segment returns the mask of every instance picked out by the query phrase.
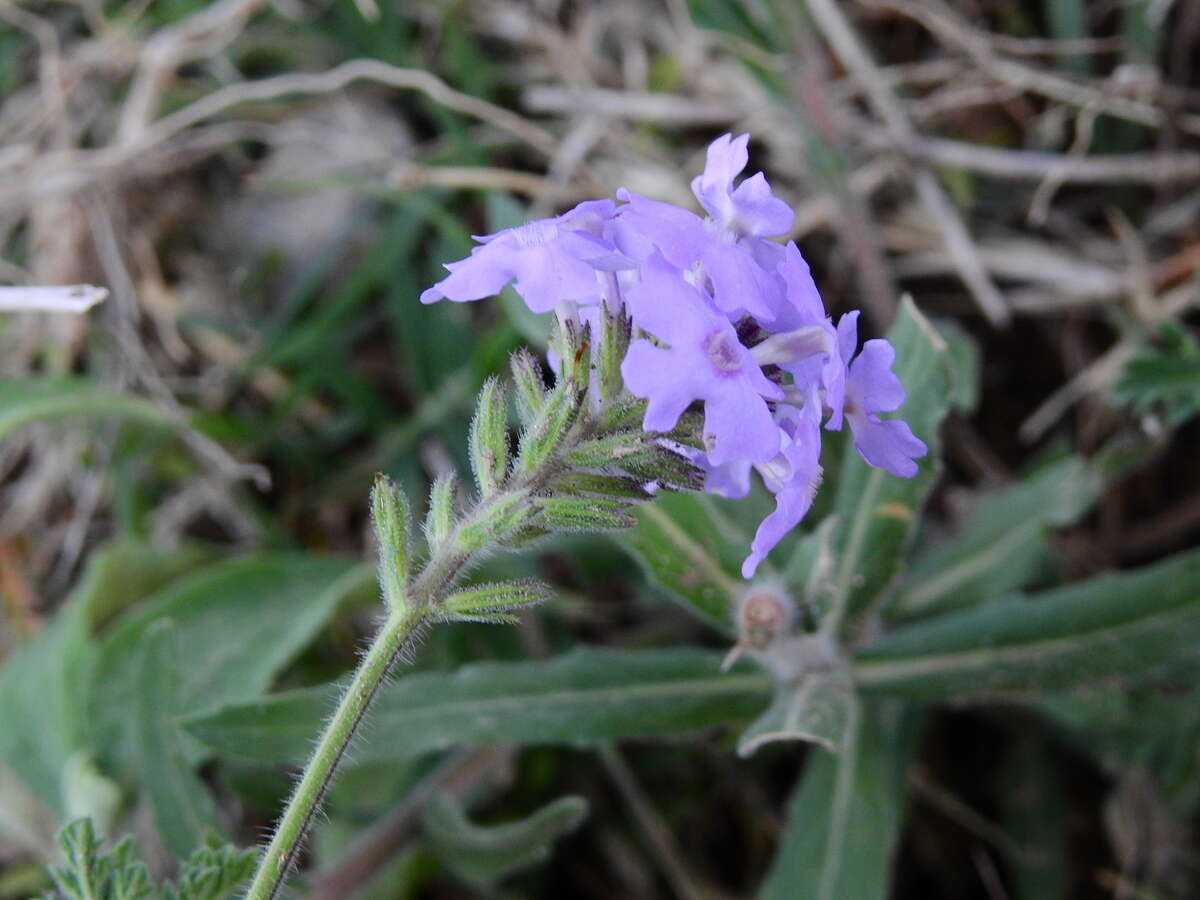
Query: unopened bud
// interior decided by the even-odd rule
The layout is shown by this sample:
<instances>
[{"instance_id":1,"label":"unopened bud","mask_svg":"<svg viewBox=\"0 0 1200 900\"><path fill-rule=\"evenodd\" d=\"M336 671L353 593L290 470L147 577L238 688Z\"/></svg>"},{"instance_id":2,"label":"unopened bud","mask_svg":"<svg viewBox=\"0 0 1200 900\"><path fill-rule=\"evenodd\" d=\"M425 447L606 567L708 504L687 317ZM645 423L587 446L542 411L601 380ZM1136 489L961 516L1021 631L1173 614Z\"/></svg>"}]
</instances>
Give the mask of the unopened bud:
<instances>
[{"instance_id":1,"label":"unopened bud","mask_svg":"<svg viewBox=\"0 0 1200 900\"><path fill-rule=\"evenodd\" d=\"M738 603L736 618L740 642L746 649L761 651L790 633L796 616L795 603L787 592L776 586L759 584L748 589L742 596Z\"/></svg>"}]
</instances>

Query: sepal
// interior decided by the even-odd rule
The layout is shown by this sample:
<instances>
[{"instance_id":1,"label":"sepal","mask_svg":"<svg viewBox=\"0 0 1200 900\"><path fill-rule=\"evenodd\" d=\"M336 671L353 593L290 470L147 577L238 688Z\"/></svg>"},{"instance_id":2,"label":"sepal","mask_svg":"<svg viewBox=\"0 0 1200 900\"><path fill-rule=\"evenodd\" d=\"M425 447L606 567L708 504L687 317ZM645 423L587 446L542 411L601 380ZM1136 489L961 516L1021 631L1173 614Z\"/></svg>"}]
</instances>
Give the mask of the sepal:
<instances>
[{"instance_id":1,"label":"sepal","mask_svg":"<svg viewBox=\"0 0 1200 900\"><path fill-rule=\"evenodd\" d=\"M429 507L423 528L431 553L447 539L453 529L456 516L455 499L458 478L455 473L451 472L439 476L434 482L430 492Z\"/></svg>"},{"instance_id":2,"label":"sepal","mask_svg":"<svg viewBox=\"0 0 1200 900\"><path fill-rule=\"evenodd\" d=\"M521 471L527 475L535 473L548 461L564 440L579 410L581 396L578 386L570 380L563 378L548 395L544 405L533 422L521 435L518 465Z\"/></svg>"},{"instance_id":3,"label":"sepal","mask_svg":"<svg viewBox=\"0 0 1200 900\"><path fill-rule=\"evenodd\" d=\"M486 380L480 392L475 415L472 421L469 436L470 462L481 497L487 497L496 490L505 477L508 466L507 406L505 393L498 379L493 376Z\"/></svg>"},{"instance_id":4,"label":"sepal","mask_svg":"<svg viewBox=\"0 0 1200 900\"><path fill-rule=\"evenodd\" d=\"M526 348L521 348L510 356L510 366L514 383L517 408L521 423L528 428L535 421L545 402L547 389L543 380L539 363Z\"/></svg>"},{"instance_id":5,"label":"sepal","mask_svg":"<svg viewBox=\"0 0 1200 900\"><path fill-rule=\"evenodd\" d=\"M620 397L624 387L621 366L630 345L632 324L625 310L612 313L606 307L601 310L599 332L594 362L596 378L594 384L601 406L611 403Z\"/></svg>"},{"instance_id":6,"label":"sepal","mask_svg":"<svg viewBox=\"0 0 1200 900\"><path fill-rule=\"evenodd\" d=\"M376 478L371 497L372 516L379 554L379 577L387 604L393 609L400 609L404 605L410 568L410 509L406 495L398 485L385 475L379 474Z\"/></svg>"},{"instance_id":7,"label":"sepal","mask_svg":"<svg viewBox=\"0 0 1200 900\"><path fill-rule=\"evenodd\" d=\"M538 499L541 521L553 531L570 533L620 530L634 526L636 522L626 502L596 498L552 497Z\"/></svg>"},{"instance_id":8,"label":"sepal","mask_svg":"<svg viewBox=\"0 0 1200 900\"><path fill-rule=\"evenodd\" d=\"M532 606L546 601L551 595L551 590L544 584L535 580L525 579L514 581L474 585L449 595L440 606L440 611L447 619L469 621L498 622L509 622L517 620L510 613L514 610Z\"/></svg>"}]
</instances>

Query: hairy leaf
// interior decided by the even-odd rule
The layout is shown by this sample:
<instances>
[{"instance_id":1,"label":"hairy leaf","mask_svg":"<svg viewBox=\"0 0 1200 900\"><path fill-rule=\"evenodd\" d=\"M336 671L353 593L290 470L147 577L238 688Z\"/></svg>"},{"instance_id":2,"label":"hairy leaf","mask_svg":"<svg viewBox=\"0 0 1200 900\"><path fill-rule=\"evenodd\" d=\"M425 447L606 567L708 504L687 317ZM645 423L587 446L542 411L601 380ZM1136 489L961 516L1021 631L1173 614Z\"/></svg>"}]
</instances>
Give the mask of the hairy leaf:
<instances>
[{"instance_id":1,"label":"hairy leaf","mask_svg":"<svg viewBox=\"0 0 1200 900\"><path fill-rule=\"evenodd\" d=\"M794 789L788 808L788 824L759 897L766 900L884 900L889 896L891 863L900 831L905 793L904 772L914 743L912 716L902 704L892 701L866 703L852 708L839 754L810 753L798 787Z\"/></svg>"},{"instance_id":2,"label":"hairy leaf","mask_svg":"<svg viewBox=\"0 0 1200 900\"><path fill-rule=\"evenodd\" d=\"M88 718L95 747L129 778L138 753L128 710L134 708L142 674L136 650L152 624L165 618L174 621L180 682L177 701L180 709L196 709L237 700L250 700L266 690L275 674L305 646L350 591L374 580L370 569L338 559L289 554L245 557L213 565L172 585L120 621L104 641L91 684Z\"/></svg>"},{"instance_id":3,"label":"hairy leaf","mask_svg":"<svg viewBox=\"0 0 1200 900\"><path fill-rule=\"evenodd\" d=\"M1051 553L1045 534L1051 527L1069 524L1088 511L1099 494L1099 477L1083 459L1071 457L1048 466L983 502L969 524L954 540L925 554L917 561L887 615L904 620L941 611L973 606L1025 586L1045 565Z\"/></svg>"},{"instance_id":4,"label":"hairy leaf","mask_svg":"<svg viewBox=\"0 0 1200 900\"><path fill-rule=\"evenodd\" d=\"M732 633L732 612L736 600L745 586L740 577L741 562L750 545L752 534L723 514L721 501L697 494L664 494L636 509L637 527L622 535L622 539L646 569L648 576L704 619L727 633Z\"/></svg>"},{"instance_id":5,"label":"hairy leaf","mask_svg":"<svg viewBox=\"0 0 1200 900\"><path fill-rule=\"evenodd\" d=\"M524 580L476 585L455 592L446 597L440 605L440 611L450 618L465 620L495 621L509 611L541 603L553 594L547 586L533 579Z\"/></svg>"},{"instance_id":6,"label":"hairy leaf","mask_svg":"<svg viewBox=\"0 0 1200 900\"><path fill-rule=\"evenodd\" d=\"M780 686L771 705L739 738L738 751L741 756L748 756L767 743L788 740L808 741L822 745L828 751L837 753L853 703L853 685L848 674L842 669L808 673L797 683L785 683Z\"/></svg>"},{"instance_id":7,"label":"hairy leaf","mask_svg":"<svg viewBox=\"0 0 1200 900\"><path fill-rule=\"evenodd\" d=\"M456 745L499 742L582 745L615 738L673 735L717 724L747 719L763 708L771 693L769 677L743 668L722 675L719 655L691 649L628 651L580 649L548 662L480 663L465 666L453 673L415 673L383 689L354 759L361 763L401 759ZM336 687L286 693L256 702L233 704L185 719L184 727L217 753L270 763L303 761L311 750L311 739L333 706Z\"/></svg>"},{"instance_id":8,"label":"hairy leaf","mask_svg":"<svg viewBox=\"0 0 1200 900\"><path fill-rule=\"evenodd\" d=\"M394 608L402 607L405 601L410 564L410 511L407 497L401 488L384 475L377 475L371 497L372 515L378 550L378 577L388 603Z\"/></svg>"},{"instance_id":9,"label":"hairy leaf","mask_svg":"<svg viewBox=\"0 0 1200 900\"><path fill-rule=\"evenodd\" d=\"M901 628L861 651L855 662L855 677L863 688L927 697L952 697L993 692L1040 691L1085 684L1098 678L1128 674L1143 674L1194 653L1200 637L1200 551L1192 551L1140 569L1103 576L1028 597L1018 597Z\"/></svg>"}]
</instances>

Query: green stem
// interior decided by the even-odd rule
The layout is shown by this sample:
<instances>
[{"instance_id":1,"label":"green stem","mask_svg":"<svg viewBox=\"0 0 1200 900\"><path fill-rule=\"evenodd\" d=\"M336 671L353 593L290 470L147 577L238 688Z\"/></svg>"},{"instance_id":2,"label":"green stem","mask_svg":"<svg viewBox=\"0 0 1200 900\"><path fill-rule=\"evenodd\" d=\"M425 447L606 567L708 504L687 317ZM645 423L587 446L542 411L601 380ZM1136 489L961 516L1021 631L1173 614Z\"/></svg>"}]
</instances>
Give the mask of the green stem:
<instances>
[{"instance_id":1,"label":"green stem","mask_svg":"<svg viewBox=\"0 0 1200 900\"><path fill-rule=\"evenodd\" d=\"M246 895L247 900L273 900L281 888L308 829L322 802L340 762L391 667L418 631L426 615L419 609L415 611L397 611L392 613L378 632L323 733L276 829L270 844L261 858L252 883Z\"/></svg>"},{"instance_id":2,"label":"green stem","mask_svg":"<svg viewBox=\"0 0 1200 900\"><path fill-rule=\"evenodd\" d=\"M519 464L513 467L499 490L483 498L433 550L418 577L412 580L403 597L392 596L404 588L381 579L390 613L356 671L351 684L325 728L254 875L245 900L274 900L283 886L309 828L320 807L343 757L391 668L401 656L426 622L436 620L445 595L472 559L492 548L479 545L501 543L505 534L490 531L504 518L497 519L497 511L523 504L530 504L552 477L564 470L561 455L596 433L598 421L586 412L576 417L554 451L532 471L522 471ZM574 379L566 363L573 357L568 346L563 348L563 377ZM589 410L587 396L581 392L573 401ZM586 345L575 355L586 356Z\"/></svg>"}]
</instances>

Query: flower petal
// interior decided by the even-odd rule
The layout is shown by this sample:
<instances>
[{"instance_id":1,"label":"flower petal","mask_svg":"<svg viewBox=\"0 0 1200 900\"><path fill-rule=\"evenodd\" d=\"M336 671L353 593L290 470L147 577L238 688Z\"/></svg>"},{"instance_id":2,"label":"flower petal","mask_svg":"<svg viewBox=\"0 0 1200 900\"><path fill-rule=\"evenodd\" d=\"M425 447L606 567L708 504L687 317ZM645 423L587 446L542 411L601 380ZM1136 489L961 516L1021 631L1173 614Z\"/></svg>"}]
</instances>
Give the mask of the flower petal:
<instances>
[{"instance_id":1,"label":"flower petal","mask_svg":"<svg viewBox=\"0 0 1200 900\"><path fill-rule=\"evenodd\" d=\"M924 442L915 436L905 421L896 419L882 420L871 414L855 414L847 416L853 432L855 448L867 463L901 477L913 477L919 468L913 459L925 456L928 450Z\"/></svg>"}]
</instances>

